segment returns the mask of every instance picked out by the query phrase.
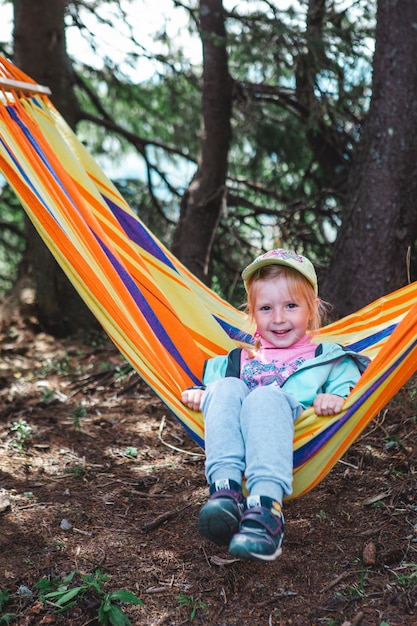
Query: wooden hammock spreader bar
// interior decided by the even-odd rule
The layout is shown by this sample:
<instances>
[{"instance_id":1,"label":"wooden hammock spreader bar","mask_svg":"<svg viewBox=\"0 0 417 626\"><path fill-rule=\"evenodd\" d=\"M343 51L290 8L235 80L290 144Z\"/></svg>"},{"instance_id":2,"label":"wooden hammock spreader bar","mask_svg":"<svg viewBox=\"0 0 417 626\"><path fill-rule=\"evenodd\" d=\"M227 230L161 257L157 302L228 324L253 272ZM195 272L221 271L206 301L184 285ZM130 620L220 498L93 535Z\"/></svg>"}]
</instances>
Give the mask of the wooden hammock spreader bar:
<instances>
[{"instance_id":1,"label":"wooden hammock spreader bar","mask_svg":"<svg viewBox=\"0 0 417 626\"><path fill-rule=\"evenodd\" d=\"M11 79L0 77L0 88L3 88L13 90L18 90L22 91L26 93L38 93L47 95L51 95L51 90L46 86L41 85L33 83L28 83Z\"/></svg>"}]
</instances>

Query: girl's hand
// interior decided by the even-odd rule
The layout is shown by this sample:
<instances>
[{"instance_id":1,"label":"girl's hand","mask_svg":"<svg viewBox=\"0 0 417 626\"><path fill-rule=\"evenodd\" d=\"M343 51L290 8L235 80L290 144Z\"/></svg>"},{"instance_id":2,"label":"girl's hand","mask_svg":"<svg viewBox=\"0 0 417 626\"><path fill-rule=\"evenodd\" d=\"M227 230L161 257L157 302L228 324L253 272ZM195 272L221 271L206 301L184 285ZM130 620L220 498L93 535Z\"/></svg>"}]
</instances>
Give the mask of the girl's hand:
<instances>
[{"instance_id":1,"label":"girl's hand","mask_svg":"<svg viewBox=\"0 0 417 626\"><path fill-rule=\"evenodd\" d=\"M337 395L331 394L322 393L317 395L314 401L313 406L317 415L323 416L327 416L334 415L340 412L342 408L345 401L343 397Z\"/></svg>"},{"instance_id":2,"label":"girl's hand","mask_svg":"<svg viewBox=\"0 0 417 626\"><path fill-rule=\"evenodd\" d=\"M182 392L181 398L183 403L188 407L196 411L200 411L201 402L204 393L204 389L187 389Z\"/></svg>"}]
</instances>

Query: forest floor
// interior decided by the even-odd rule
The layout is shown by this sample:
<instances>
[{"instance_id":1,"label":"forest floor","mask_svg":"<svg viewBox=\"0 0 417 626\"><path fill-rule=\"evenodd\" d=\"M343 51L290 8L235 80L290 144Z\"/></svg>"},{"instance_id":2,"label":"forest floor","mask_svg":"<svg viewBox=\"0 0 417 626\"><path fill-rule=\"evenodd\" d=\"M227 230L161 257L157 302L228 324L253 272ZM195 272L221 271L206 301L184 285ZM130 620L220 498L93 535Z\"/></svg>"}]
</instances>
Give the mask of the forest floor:
<instances>
[{"instance_id":1,"label":"forest floor","mask_svg":"<svg viewBox=\"0 0 417 626\"><path fill-rule=\"evenodd\" d=\"M284 506L287 526L282 557L269 564L232 559L226 550L202 540L196 529L198 511L207 498L203 454L171 414L106 341L88 346L76 341L60 341L16 323L0 335L0 624L85 626L99 624L148 626L194 624L209 626L410 626L417 625L417 462L416 415L417 379L412 380L378 416L317 488ZM130 602L137 597L141 604Z\"/></svg>"}]
</instances>

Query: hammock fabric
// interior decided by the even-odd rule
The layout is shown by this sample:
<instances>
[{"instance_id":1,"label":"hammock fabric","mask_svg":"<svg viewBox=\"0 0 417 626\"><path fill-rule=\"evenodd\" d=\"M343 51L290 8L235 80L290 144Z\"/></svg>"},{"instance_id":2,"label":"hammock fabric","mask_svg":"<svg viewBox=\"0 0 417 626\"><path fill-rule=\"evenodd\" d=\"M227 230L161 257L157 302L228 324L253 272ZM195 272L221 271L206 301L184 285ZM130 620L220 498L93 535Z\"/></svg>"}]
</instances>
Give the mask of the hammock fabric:
<instances>
[{"instance_id":1,"label":"hammock fabric","mask_svg":"<svg viewBox=\"0 0 417 626\"><path fill-rule=\"evenodd\" d=\"M186 408L180 401L181 389L199 383L205 359L227 351L250 340L250 331L244 314L221 299L192 275L151 233L129 207L64 121L40 86L5 59L0 57L0 170L13 189L39 233L82 297L120 351L178 419L196 442L204 447L204 427L202 415ZM342 413L331 418L317 416L312 409L305 410L296 422L294 444L294 489L292 497L298 497L319 483L382 408L417 370L417 283L413 283L376 301L354 314L321 329L319 339L346 345L369 356L372 362L347 400Z\"/></svg>"}]
</instances>

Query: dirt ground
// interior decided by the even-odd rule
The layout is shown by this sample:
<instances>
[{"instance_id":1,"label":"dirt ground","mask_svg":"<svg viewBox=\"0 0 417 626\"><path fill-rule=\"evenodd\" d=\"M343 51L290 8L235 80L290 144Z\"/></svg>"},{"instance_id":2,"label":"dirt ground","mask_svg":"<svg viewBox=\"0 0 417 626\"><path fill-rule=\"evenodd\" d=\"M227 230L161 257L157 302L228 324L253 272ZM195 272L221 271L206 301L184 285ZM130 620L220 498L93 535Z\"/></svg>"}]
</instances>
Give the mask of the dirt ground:
<instances>
[{"instance_id":1,"label":"dirt ground","mask_svg":"<svg viewBox=\"0 0 417 626\"><path fill-rule=\"evenodd\" d=\"M54 339L17 324L0 334L0 625L9 623L25 626L49 624L80 626L99 624L98 611L105 595L127 589L143 602L118 605L123 618L107 624L148 626L192 624L211 626L331 626L411 626L417 624L417 593L416 412L417 382L415 378L376 419L324 481L310 493L285 505L287 527L283 553L277 561L268 564L235 560L226 551L202 539L195 528L198 512L206 497L202 452L144 383L126 365L115 349L105 341L90 345ZM73 590L73 605L59 613L58 596L44 597L48 591ZM97 587L86 584L94 578Z\"/></svg>"}]
</instances>

